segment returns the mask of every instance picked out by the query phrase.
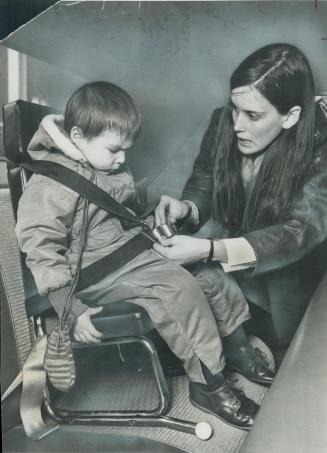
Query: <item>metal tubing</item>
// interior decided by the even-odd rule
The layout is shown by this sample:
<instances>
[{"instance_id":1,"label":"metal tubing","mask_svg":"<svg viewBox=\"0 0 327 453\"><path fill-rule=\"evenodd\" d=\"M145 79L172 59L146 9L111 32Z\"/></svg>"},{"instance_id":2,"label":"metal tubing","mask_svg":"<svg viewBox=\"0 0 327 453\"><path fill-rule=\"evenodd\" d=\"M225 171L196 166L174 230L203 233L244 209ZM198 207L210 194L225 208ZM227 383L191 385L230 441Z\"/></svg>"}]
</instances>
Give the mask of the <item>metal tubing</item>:
<instances>
[{"instance_id":1,"label":"metal tubing","mask_svg":"<svg viewBox=\"0 0 327 453\"><path fill-rule=\"evenodd\" d=\"M75 411L71 412L59 411L53 407L50 401L45 397L45 403L48 414L54 419L61 424L72 425L76 424L81 425L87 424L92 425L126 426L129 427L144 427L148 426L155 427L163 427L195 435L195 431L196 423L164 416L147 415L147 416L112 415L108 412L101 413L100 411L93 411L83 412Z\"/></svg>"},{"instance_id":2,"label":"metal tubing","mask_svg":"<svg viewBox=\"0 0 327 453\"><path fill-rule=\"evenodd\" d=\"M169 390L165 379L157 352L151 342L146 337L122 337L103 341L103 342L94 346L103 346L113 344L117 344L137 342L143 345L150 355L151 363L154 373L160 400L158 407L154 410L150 411L73 411L61 410L54 407L47 392L45 392L44 403L47 413L60 424L73 425L78 424L119 426L134 427L161 427L196 435L196 423L165 416L162 415L167 409L169 401ZM83 345L79 345L76 347L83 347Z\"/></svg>"},{"instance_id":3,"label":"metal tubing","mask_svg":"<svg viewBox=\"0 0 327 453\"><path fill-rule=\"evenodd\" d=\"M44 402L49 415L59 422L62 422L67 419L77 419L79 420L86 419L90 420L91 416L95 420L120 418L121 417L159 417L167 410L169 403L169 391L162 369L158 355L152 343L145 337L125 337L106 340L93 346L102 346L114 344L130 343L135 342L140 343L147 351L150 356L152 368L154 373L157 388L159 396L159 402L158 407L153 410L125 411L73 411L61 410L53 406L48 395L45 395ZM77 345L77 348L86 347L83 345Z\"/></svg>"}]
</instances>

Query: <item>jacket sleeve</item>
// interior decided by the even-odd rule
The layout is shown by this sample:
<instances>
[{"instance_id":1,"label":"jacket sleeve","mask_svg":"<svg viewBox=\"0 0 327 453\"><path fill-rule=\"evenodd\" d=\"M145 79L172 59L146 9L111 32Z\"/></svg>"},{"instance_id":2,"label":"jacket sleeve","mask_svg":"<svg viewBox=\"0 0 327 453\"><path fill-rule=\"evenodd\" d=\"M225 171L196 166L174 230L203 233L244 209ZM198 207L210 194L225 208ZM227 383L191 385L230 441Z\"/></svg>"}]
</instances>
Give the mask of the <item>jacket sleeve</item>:
<instances>
[{"instance_id":1,"label":"jacket sleeve","mask_svg":"<svg viewBox=\"0 0 327 453\"><path fill-rule=\"evenodd\" d=\"M301 195L293 201L288 218L285 222L247 233L244 236L254 249L257 261L251 275L256 275L267 272L287 266L301 259L315 247L327 239L327 177L326 164L323 168L304 185Z\"/></svg>"},{"instance_id":2,"label":"jacket sleeve","mask_svg":"<svg viewBox=\"0 0 327 453\"><path fill-rule=\"evenodd\" d=\"M202 140L200 152L195 161L193 167L193 171L184 188L182 196L182 200L188 200L194 202L199 211L199 228L210 218L212 210L213 178L213 168L215 157L217 129L219 124L219 120L222 109L216 109L212 114L209 126Z\"/></svg>"},{"instance_id":3,"label":"jacket sleeve","mask_svg":"<svg viewBox=\"0 0 327 453\"><path fill-rule=\"evenodd\" d=\"M69 230L72 223L78 199L77 195L67 191L62 185L38 175L33 175L19 202L17 217L16 234L20 248L27 255L26 262L34 277L36 285L40 294L46 294L70 284L72 277L70 267L65 254L68 248Z\"/></svg>"}]
</instances>

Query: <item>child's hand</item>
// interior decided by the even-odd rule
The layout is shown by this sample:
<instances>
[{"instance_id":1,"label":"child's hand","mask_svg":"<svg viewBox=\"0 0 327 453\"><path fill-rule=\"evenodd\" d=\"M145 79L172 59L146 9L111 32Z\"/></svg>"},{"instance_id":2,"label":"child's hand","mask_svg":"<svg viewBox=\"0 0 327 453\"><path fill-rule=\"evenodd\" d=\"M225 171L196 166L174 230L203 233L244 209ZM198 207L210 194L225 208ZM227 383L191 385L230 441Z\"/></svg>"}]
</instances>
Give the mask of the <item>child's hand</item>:
<instances>
[{"instance_id":1,"label":"child's hand","mask_svg":"<svg viewBox=\"0 0 327 453\"><path fill-rule=\"evenodd\" d=\"M96 314L102 311L103 307L92 308L88 307L86 311L79 316L76 321L74 326L73 333L74 339L79 342L86 343L100 343L100 338L104 335L95 328L90 318L91 316Z\"/></svg>"}]
</instances>

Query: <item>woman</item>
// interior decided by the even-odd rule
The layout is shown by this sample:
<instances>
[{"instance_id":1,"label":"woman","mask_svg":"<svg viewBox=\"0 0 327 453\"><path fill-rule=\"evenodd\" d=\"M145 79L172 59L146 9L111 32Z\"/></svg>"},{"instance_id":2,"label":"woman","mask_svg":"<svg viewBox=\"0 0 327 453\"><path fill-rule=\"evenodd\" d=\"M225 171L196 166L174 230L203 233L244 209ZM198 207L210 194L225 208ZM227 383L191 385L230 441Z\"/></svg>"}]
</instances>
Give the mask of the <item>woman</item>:
<instances>
[{"instance_id":1,"label":"woman","mask_svg":"<svg viewBox=\"0 0 327 453\"><path fill-rule=\"evenodd\" d=\"M184 230L195 231L212 216L218 228L213 240L177 235L156 245L155 249L163 255L181 264L190 265L190 270L203 281L202 289L209 295L211 284L219 284L226 298L219 315L224 318L224 312L232 307L235 297L246 299L266 340L272 346L287 346L297 328L313 290L326 264L326 260L322 245L326 245L327 229L327 120L319 105L315 109L314 94L314 82L308 61L300 50L290 44L272 44L259 49L244 60L232 74L230 86L230 100L225 108L214 110L208 130L203 138L200 153L194 164L193 172L186 184L181 201L163 195L156 211L156 222L159 226L167 221L182 223ZM227 361L229 339L245 338L243 327L235 322L233 334L225 337Z\"/></svg>"}]
</instances>

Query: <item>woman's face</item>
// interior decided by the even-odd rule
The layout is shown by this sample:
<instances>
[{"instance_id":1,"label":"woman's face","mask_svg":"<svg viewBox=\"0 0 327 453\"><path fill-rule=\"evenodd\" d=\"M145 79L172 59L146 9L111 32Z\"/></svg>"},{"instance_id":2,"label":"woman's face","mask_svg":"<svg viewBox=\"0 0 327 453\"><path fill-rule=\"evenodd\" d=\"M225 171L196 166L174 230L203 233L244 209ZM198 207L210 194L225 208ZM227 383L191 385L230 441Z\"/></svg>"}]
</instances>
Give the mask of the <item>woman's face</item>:
<instances>
[{"instance_id":1,"label":"woman's face","mask_svg":"<svg viewBox=\"0 0 327 453\"><path fill-rule=\"evenodd\" d=\"M281 115L273 105L258 91L254 87L248 86L242 86L231 91L231 100L233 108L232 114L235 132L238 140L238 146L241 153L245 155L251 155L260 152L273 142L280 133L283 127L287 115Z\"/></svg>"}]
</instances>

